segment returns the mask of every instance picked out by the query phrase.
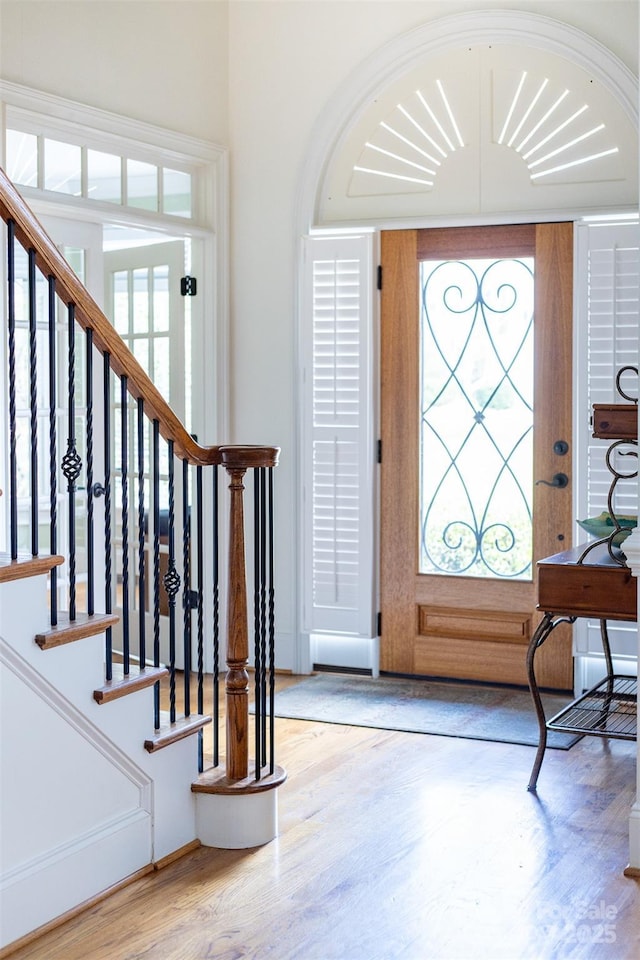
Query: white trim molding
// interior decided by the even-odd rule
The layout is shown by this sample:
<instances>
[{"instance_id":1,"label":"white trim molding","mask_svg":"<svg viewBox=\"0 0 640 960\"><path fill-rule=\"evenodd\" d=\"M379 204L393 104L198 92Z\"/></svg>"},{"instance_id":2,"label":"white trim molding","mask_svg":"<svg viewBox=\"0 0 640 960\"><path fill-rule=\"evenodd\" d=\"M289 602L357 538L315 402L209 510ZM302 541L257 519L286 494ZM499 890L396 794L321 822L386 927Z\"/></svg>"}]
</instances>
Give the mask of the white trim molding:
<instances>
[{"instance_id":1,"label":"white trim molding","mask_svg":"<svg viewBox=\"0 0 640 960\"><path fill-rule=\"evenodd\" d=\"M637 781L636 798L631 810L629 821L629 843L630 847L629 858L629 864L627 871L630 875L640 877L640 750L639 748L636 772ZM627 561L632 573L637 579L638 598L639 610L640 608L640 570L640 529L636 527L626 539L624 548ZM639 635L638 652L640 662L640 633Z\"/></svg>"}]
</instances>

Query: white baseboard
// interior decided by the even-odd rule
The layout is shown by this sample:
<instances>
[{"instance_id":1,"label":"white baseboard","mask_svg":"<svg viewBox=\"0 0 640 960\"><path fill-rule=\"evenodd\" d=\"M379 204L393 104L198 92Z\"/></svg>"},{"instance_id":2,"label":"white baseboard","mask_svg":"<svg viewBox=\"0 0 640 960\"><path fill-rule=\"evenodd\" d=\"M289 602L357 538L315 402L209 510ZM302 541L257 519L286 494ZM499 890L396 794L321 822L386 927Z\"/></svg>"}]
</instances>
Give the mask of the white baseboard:
<instances>
[{"instance_id":1,"label":"white baseboard","mask_svg":"<svg viewBox=\"0 0 640 960\"><path fill-rule=\"evenodd\" d=\"M640 871L640 795L631 810L629 825L630 853L629 867Z\"/></svg>"}]
</instances>

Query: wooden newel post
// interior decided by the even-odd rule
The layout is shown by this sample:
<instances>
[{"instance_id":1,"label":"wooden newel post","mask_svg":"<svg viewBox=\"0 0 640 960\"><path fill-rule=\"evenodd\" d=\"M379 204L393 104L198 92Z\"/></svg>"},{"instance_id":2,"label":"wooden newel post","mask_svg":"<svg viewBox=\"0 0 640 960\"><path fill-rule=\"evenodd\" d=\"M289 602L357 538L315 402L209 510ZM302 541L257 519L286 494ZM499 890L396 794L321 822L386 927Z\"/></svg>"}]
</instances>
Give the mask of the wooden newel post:
<instances>
[{"instance_id":1,"label":"wooden newel post","mask_svg":"<svg viewBox=\"0 0 640 960\"><path fill-rule=\"evenodd\" d=\"M249 719L248 704L249 676L247 671L248 657L248 630L244 538L243 494L244 490L243 480L246 468L227 467L231 480L229 488L231 492L230 507L228 621L226 696L226 770L229 780L240 780L248 777L248 731Z\"/></svg>"},{"instance_id":2,"label":"wooden newel post","mask_svg":"<svg viewBox=\"0 0 640 960\"><path fill-rule=\"evenodd\" d=\"M244 488L243 481L247 468L272 467L278 463L279 448L271 447L235 446L222 446L220 450L222 462L230 477L229 575L228 600L226 703L226 776L231 781L245 780L249 774L248 746L249 742L249 677L247 669L249 655L244 518L243 500Z\"/></svg>"},{"instance_id":3,"label":"wooden newel post","mask_svg":"<svg viewBox=\"0 0 640 960\"><path fill-rule=\"evenodd\" d=\"M265 551L265 539L272 547L273 533L272 481L264 475L278 463L279 449L274 447L223 446L218 448L220 461L229 475L230 505L229 544L226 703L226 761L224 767L216 765L202 772L190 788L196 796L196 826L198 839L206 846L234 849L254 847L270 842L277 834L277 789L286 779L286 771L274 762L274 645L272 607L267 625L263 596L267 585L273 602L272 581L273 554L271 547ZM249 645L247 579L245 562L244 491L245 474L254 469L254 592L255 688L256 706L253 726L255 758L249 759ZM268 668L264 647L268 633ZM269 675L269 691L265 692L267 671Z\"/></svg>"}]
</instances>

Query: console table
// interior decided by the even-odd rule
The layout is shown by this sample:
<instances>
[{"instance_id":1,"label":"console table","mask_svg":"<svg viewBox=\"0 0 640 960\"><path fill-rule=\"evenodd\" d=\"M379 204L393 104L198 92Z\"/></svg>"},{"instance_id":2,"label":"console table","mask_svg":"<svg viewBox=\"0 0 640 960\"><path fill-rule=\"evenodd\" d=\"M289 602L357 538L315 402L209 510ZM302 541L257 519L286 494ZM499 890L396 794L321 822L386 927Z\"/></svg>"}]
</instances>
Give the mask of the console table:
<instances>
[{"instance_id":1,"label":"console table","mask_svg":"<svg viewBox=\"0 0 640 960\"><path fill-rule=\"evenodd\" d=\"M540 560L537 564L538 580L538 610L544 614L532 636L527 653L527 674L540 729L539 744L528 786L534 792L546 747L548 730L553 730L635 741L637 734L637 677L614 674L607 627L607 620L637 621L637 584L618 545L622 529L614 508L617 487L620 482L637 481L638 404L622 386L622 378L630 374L637 378L638 367L624 365L616 375L616 391L627 403L593 404L593 438L613 441L605 454L606 464L612 476L608 497L608 511L612 524L611 533L597 540ZM535 676L535 655L560 623L573 623L580 617L599 620L607 675L598 683L547 721ZM613 458L617 455L621 461L632 461L629 469L616 465Z\"/></svg>"},{"instance_id":2,"label":"console table","mask_svg":"<svg viewBox=\"0 0 640 960\"><path fill-rule=\"evenodd\" d=\"M553 730L629 740L636 740L636 714L637 680L634 676L614 675L607 629L607 620L632 621L637 620L637 583L629 568L617 561L608 543L594 545L584 545L553 555L538 562L538 610L545 612L531 639L527 654L527 672L540 730L539 744L528 787L532 792L535 788L546 747L548 730ZM554 716L547 720L535 676L535 655L560 623L573 623L579 617L599 619L607 675L595 686L574 700Z\"/></svg>"}]
</instances>

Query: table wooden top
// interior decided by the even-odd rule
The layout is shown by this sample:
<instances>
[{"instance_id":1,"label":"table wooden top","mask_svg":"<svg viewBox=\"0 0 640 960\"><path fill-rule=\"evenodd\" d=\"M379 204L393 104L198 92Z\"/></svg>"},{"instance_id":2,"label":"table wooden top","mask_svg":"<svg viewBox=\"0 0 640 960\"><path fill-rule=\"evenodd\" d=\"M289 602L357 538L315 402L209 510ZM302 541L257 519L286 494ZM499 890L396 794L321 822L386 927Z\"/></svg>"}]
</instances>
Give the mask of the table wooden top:
<instances>
[{"instance_id":1,"label":"table wooden top","mask_svg":"<svg viewBox=\"0 0 640 960\"><path fill-rule=\"evenodd\" d=\"M619 564L609 555L606 544L599 545L589 552L582 563L578 562L589 544L583 544L538 561L538 610L550 613L599 619L633 621L637 620L637 582L629 568Z\"/></svg>"}]
</instances>

